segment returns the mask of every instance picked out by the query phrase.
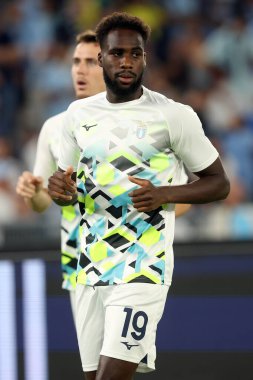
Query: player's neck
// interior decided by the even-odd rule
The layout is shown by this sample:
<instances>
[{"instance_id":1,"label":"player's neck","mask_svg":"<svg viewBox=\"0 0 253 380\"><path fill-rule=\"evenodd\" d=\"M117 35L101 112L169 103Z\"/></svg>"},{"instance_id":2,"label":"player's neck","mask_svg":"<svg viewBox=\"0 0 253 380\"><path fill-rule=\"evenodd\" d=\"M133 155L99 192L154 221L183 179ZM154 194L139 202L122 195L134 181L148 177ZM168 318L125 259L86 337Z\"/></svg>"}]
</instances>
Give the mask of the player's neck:
<instances>
[{"instance_id":1,"label":"player's neck","mask_svg":"<svg viewBox=\"0 0 253 380\"><path fill-rule=\"evenodd\" d=\"M121 95L113 93L108 87L106 91L106 96L107 100L111 103L122 103L132 101L138 99L142 96L143 92L142 86L140 86L137 90L129 94L123 94Z\"/></svg>"}]
</instances>

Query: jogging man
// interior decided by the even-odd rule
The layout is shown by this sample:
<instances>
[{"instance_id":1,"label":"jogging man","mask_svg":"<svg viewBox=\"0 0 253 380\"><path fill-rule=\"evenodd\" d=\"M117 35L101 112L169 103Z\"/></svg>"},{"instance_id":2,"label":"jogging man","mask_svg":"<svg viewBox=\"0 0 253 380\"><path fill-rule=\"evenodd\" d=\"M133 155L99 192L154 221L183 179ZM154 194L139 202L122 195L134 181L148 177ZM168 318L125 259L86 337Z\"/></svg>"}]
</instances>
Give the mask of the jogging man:
<instances>
[{"instance_id":1,"label":"jogging man","mask_svg":"<svg viewBox=\"0 0 253 380\"><path fill-rule=\"evenodd\" d=\"M16 190L18 194L22 196L30 208L37 212L44 212L51 204L52 200L48 193L47 188L48 179L54 172L57 168L59 153L59 146L61 133L66 112L62 112L46 121L41 130L38 141L35 164L33 173L26 171L19 177ZM101 68L98 64L98 55L100 48L96 40L96 34L92 31L87 31L78 35L76 39L76 44L73 56L71 72L76 98L79 99L86 98L105 90L105 86ZM73 315L75 315L75 308L74 291L76 284L76 271L78 255L80 212L76 201L74 204L62 208L61 229L61 258L63 282L62 287L70 291L70 296Z\"/></svg>"},{"instance_id":2,"label":"jogging man","mask_svg":"<svg viewBox=\"0 0 253 380\"><path fill-rule=\"evenodd\" d=\"M82 217L80 225L81 251L79 262L76 294L78 339L83 368L86 380L131 380L136 370L146 372L154 369L156 328L163 312L168 290L171 283L173 270L173 257L174 213L175 203L206 203L226 198L229 192L229 183L216 150L204 134L199 118L190 107L180 104L142 86L142 77L146 64L145 46L151 29L138 18L124 13L115 13L102 19L95 30L100 46L99 63L103 69L106 92L71 104L66 114L60 149L59 168L49 180L49 193L58 205L71 204L78 199ZM198 177L194 182L182 185L183 164ZM76 180L78 189L76 193Z\"/></svg>"}]
</instances>

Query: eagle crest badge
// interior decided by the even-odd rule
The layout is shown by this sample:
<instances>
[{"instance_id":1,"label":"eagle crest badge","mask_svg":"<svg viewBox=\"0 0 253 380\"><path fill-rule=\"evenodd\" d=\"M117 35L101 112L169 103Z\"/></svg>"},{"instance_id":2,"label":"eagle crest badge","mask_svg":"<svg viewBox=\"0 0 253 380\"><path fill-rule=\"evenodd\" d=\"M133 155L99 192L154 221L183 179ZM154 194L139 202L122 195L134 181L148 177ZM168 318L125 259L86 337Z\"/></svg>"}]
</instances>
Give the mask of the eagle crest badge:
<instances>
[{"instance_id":1,"label":"eagle crest badge","mask_svg":"<svg viewBox=\"0 0 253 380\"><path fill-rule=\"evenodd\" d=\"M140 121L141 122L138 122L136 130L136 135L138 139L141 139L145 137L147 132L147 126L144 122Z\"/></svg>"}]
</instances>

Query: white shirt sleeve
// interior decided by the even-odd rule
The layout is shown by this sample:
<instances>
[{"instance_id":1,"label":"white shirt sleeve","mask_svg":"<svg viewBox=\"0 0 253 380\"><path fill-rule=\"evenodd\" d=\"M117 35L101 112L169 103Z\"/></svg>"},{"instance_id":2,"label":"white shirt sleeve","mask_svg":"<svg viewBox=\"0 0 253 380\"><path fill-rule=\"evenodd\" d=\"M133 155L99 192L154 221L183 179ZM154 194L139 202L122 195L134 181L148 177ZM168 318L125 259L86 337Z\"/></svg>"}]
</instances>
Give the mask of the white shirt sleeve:
<instances>
[{"instance_id":1,"label":"white shirt sleeve","mask_svg":"<svg viewBox=\"0 0 253 380\"><path fill-rule=\"evenodd\" d=\"M183 166L181 172L180 180L179 184L186 184L188 181L188 176Z\"/></svg>"},{"instance_id":2,"label":"white shirt sleeve","mask_svg":"<svg viewBox=\"0 0 253 380\"><path fill-rule=\"evenodd\" d=\"M46 122L43 126L40 132L38 140L37 147L35 162L34 168L33 172L35 176L41 176L44 181L44 187L47 187L49 178L57 169L57 164L50 150L49 137L50 129L50 125Z\"/></svg>"},{"instance_id":3,"label":"white shirt sleeve","mask_svg":"<svg viewBox=\"0 0 253 380\"><path fill-rule=\"evenodd\" d=\"M80 155L80 150L78 145L74 134L75 132L75 128L71 105L67 111L63 123L63 127L60 141L59 158L58 165L62 170L66 170L71 165L76 173Z\"/></svg>"},{"instance_id":4,"label":"white shirt sleeve","mask_svg":"<svg viewBox=\"0 0 253 380\"><path fill-rule=\"evenodd\" d=\"M190 107L179 104L178 112L174 112L172 116L169 116L170 121L169 122L170 144L175 153L184 163L189 170L194 173L203 170L209 166L217 159L219 155L217 151L210 141L205 135L200 121L197 115Z\"/></svg>"}]
</instances>

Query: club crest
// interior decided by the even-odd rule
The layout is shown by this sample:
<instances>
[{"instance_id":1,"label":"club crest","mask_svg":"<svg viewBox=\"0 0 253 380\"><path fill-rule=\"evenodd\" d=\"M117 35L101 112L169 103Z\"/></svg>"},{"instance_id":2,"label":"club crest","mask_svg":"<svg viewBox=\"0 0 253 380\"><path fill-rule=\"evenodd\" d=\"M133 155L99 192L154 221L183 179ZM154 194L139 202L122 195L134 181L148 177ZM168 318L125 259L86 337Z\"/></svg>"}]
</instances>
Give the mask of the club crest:
<instances>
[{"instance_id":1,"label":"club crest","mask_svg":"<svg viewBox=\"0 0 253 380\"><path fill-rule=\"evenodd\" d=\"M147 127L144 122L139 122L136 128L136 135L138 139L141 139L145 137L147 132Z\"/></svg>"}]
</instances>

